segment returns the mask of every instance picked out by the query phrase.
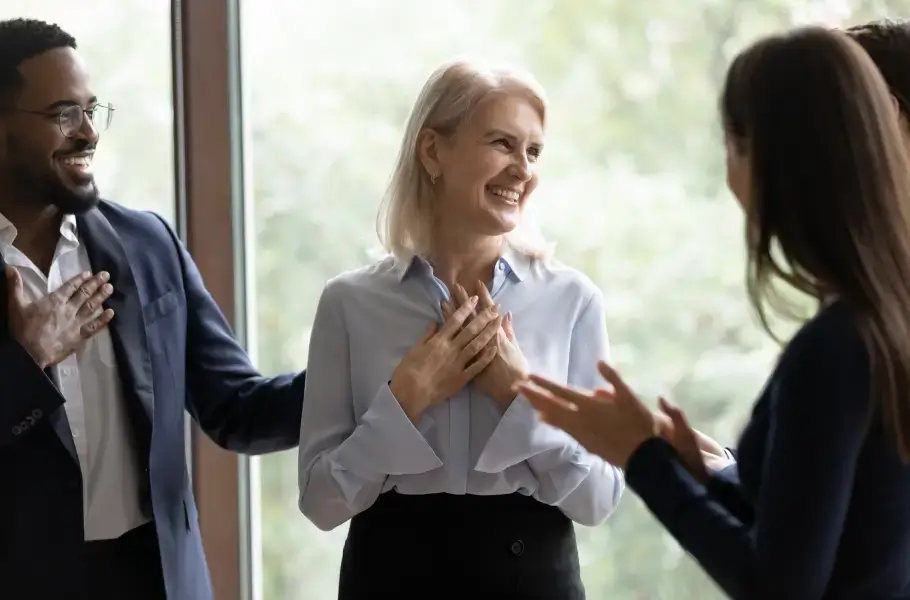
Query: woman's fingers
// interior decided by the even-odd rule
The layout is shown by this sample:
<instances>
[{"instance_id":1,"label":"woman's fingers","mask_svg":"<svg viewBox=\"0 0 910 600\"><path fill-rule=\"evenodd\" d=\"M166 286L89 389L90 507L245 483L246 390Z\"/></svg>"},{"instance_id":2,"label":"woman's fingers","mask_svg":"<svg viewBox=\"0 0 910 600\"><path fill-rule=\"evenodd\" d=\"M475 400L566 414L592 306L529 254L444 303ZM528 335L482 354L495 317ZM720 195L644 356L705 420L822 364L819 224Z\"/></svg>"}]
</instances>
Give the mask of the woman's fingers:
<instances>
[{"instance_id":1,"label":"woman's fingers","mask_svg":"<svg viewBox=\"0 0 910 600\"><path fill-rule=\"evenodd\" d=\"M540 376L531 374L529 377L530 381L534 384L546 390L555 396L563 399L579 406L585 406L591 403L598 401L589 393L582 392Z\"/></svg>"},{"instance_id":2,"label":"woman's fingers","mask_svg":"<svg viewBox=\"0 0 910 600\"><path fill-rule=\"evenodd\" d=\"M578 412L578 406L574 403L566 399L553 394L529 382L525 381L520 383L515 386L514 390L526 398L532 406L543 412L549 412L555 410L564 410L572 412Z\"/></svg>"}]
</instances>

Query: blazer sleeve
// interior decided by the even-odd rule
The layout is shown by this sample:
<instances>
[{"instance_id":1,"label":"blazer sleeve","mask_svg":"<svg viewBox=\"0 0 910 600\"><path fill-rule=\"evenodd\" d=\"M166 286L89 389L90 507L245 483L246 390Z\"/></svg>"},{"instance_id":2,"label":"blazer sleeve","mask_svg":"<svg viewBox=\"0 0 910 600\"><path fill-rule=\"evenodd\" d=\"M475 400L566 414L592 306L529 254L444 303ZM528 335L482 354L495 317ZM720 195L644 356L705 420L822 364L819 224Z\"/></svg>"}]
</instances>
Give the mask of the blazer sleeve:
<instances>
[{"instance_id":1,"label":"blazer sleeve","mask_svg":"<svg viewBox=\"0 0 910 600\"><path fill-rule=\"evenodd\" d=\"M728 466L712 475L706 486L711 497L725 508L732 515L742 523L752 525L754 518L754 507L745 494L740 484L736 464Z\"/></svg>"},{"instance_id":2,"label":"blazer sleeve","mask_svg":"<svg viewBox=\"0 0 910 600\"><path fill-rule=\"evenodd\" d=\"M207 435L221 447L238 452L256 454L278 451L296 447L299 441L299 426L304 396L305 372L264 378L252 364L247 353L237 341L224 315L204 285L202 277L192 258L167 223L158 217L170 235L177 249L181 266L187 305L186 359L187 409Z\"/></svg>"},{"instance_id":3,"label":"blazer sleeve","mask_svg":"<svg viewBox=\"0 0 910 600\"><path fill-rule=\"evenodd\" d=\"M627 467L627 481L658 519L730 597L737 599L818 600L823 597L833 570L854 481L855 467L869 422L868 361L855 330L849 332L820 321L807 324L790 345L768 387L771 417L754 522L745 521L720 500L716 489L702 487L684 469L670 444L658 437L647 441L633 454Z\"/></svg>"},{"instance_id":4,"label":"blazer sleeve","mask_svg":"<svg viewBox=\"0 0 910 600\"><path fill-rule=\"evenodd\" d=\"M63 397L45 373L23 347L15 341L7 340L0 343L0 390L4 390L0 396L0 451L6 446L24 438L32 430L46 421L49 416L63 405L64 401Z\"/></svg>"}]
</instances>

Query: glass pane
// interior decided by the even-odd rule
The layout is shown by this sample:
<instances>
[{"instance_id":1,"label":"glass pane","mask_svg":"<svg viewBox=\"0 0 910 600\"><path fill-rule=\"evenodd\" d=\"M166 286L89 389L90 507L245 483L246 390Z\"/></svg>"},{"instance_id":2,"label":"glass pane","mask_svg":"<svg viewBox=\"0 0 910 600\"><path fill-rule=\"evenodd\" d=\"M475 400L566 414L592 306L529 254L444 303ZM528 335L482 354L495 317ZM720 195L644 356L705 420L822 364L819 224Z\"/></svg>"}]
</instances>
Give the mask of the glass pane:
<instances>
[{"instance_id":1,"label":"glass pane","mask_svg":"<svg viewBox=\"0 0 910 600\"><path fill-rule=\"evenodd\" d=\"M589 275L605 292L614 358L643 391L668 394L684 407L696 427L732 445L777 351L753 321L745 301L741 214L724 187L722 148L715 109L718 88L731 54L760 34L803 21L858 22L883 14L906 14L910 1L716 0L629 2L553 2L541 0L398 0L392 3L369 0L291 2L245 2L243 47L253 155L256 312L254 318L259 363L268 374L304 368L309 332L319 294L328 278L366 263L375 246L374 219L409 109L428 74L443 60L464 53L510 60L533 71L547 88L551 103L541 186L532 201L532 211L558 246L557 257ZM721 598L719 591L629 491L616 514L602 528L577 527L585 578L590 598L700 600ZM261 459L262 597L269 600L334 599L345 525L327 534L317 530L298 512L296 451Z\"/></svg>"},{"instance_id":2,"label":"glass pane","mask_svg":"<svg viewBox=\"0 0 910 600\"><path fill-rule=\"evenodd\" d=\"M91 75L93 89L102 103L114 105L115 111L110 127L102 134L93 163L97 183L103 198L137 209L156 211L173 224L175 216L170 3L156 0L86 0L76 3L63 0L4 0L0 5L0 19L24 17L40 19L57 24L76 38L79 52L85 60Z\"/></svg>"}]
</instances>

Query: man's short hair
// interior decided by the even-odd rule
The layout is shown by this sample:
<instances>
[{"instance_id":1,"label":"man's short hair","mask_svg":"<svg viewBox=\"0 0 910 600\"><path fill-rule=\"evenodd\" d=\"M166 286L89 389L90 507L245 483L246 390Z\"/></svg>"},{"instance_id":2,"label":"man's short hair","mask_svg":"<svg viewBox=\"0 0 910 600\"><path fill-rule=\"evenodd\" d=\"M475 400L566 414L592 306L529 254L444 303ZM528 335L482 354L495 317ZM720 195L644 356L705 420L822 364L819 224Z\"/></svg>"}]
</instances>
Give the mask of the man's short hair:
<instances>
[{"instance_id":1,"label":"man's short hair","mask_svg":"<svg viewBox=\"0 0 910 600\"><path fill-rule=\"evenodd\" d=\"M910 21L901 19L885 19L848 28L846 32L863 47L875 63L889 86L892 94L897 100L904 115L910 118Z\"/></svg>"},{"instance_id":2,"label":"man's short hair","mask_svg":"<svg viewBox=\"0 0 910 600\"><path fill-rule=\"evenodd\" d=\"M50 50L67 47L76 49L76 39L57 25L34 19L17 18L17 19L0 20L0 109L10 106L13 102L23 83L19 67L23 62Z\"/></svg>"}]
</instances>

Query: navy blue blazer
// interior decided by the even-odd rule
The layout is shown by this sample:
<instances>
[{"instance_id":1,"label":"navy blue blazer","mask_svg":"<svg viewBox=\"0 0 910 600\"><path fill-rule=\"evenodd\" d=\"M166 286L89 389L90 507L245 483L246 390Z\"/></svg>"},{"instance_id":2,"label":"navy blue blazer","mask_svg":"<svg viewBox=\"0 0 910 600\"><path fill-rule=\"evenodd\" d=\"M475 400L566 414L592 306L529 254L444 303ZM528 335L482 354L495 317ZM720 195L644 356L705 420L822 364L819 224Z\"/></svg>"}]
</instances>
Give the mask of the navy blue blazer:
<instances>
[{"instance_id":1,"label":"navy blue blazer","mask_svg":"<svg viewBox=\"0 0 910 600\"><path fill-rule=\"evenodd\" d=\"M627 482L660 521L731 598L765 600L907 600L910 593L910 466L901 462L896 447L870 395L869 355L847 307L835 302L806 324L788 345L755 408L737 446L737 466L714 474L704 487L688 474L672 447L661 438L652 438L637 449L627 464Z\"/></svg>"},{"instance_id":2,"label":"navy blue blazer","mask_svg":"<svg viewBox=\"0 0 910 600\"><path fill-rule=\"evenodd\" d=\"M169 600L210 600L212 595L185 458L184 408L218 445L237 452L254 454L288 449L298 445L305 373L269 378L261 377L233 336L229 324L205 288L199 271L171 228L158 216L105 202L76 220L94 272L109 271L114 291L107 305L116 312L110 330L140 463L147 474L143 495L148 513L154 516ZM81 471L63 405L64 399L48 376L9 335L7 282L0 276L0 486L0 580L4 598L85 598L84 544Z\"/></svg>"}]
</instances>

